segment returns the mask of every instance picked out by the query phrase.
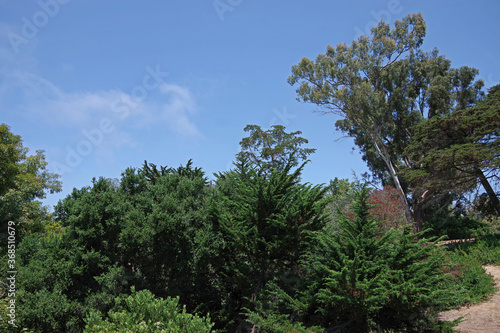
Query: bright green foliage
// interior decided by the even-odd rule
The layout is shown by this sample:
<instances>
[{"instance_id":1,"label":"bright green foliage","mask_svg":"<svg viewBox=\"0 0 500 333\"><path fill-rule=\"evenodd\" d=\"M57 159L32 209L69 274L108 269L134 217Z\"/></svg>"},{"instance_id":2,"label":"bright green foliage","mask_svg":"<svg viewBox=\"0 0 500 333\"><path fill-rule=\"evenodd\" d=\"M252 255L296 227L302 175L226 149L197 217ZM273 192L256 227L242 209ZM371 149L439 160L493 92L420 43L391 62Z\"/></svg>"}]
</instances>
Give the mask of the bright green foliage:
<instances>
[{"instance_id":1,"label":"bright green foliage","mask_svg":"<svg viewBox=\"0 0 500 333\"><path fill-rule=\"evenodd\" d=\"M316 296L320 312L328 319L340 314L343 318L333 319L347 322L352 321L354 329L368 330L369 316L378 311L388 299L382 297L388 285L388 265L387 261L389 256L388 238L395 235L387 233L384 237L379 238L378 223L369 217L368 189L364 188L360 193L352 208L354 216L349 217L344 215L339 224L339 231L333 235L325 234L318 236L322 244L321 249L324 253L324 259L319 260L315 268L322 277Z\"/></svg>"},{"instance_id":2,"label":"bright green foliage","mask_svg":"<svg viewBox=\"0 0 500 333\"><path fill-rule=\"evenodd\" d=\"M439 240L432 242L428 239L422 237L422 232L414 234L409 227L405 227L402 231L397 233L396 241L389 257L390 283L387 294L388 300L376 317L376 321L383 327L389 327L393 328L404 327L417 330L432 326L435 320L433 316L447 305L446 300L450 298L450 292L436 287L436 286L449 280L450 276L442 272L441 267L443 259L443 252L435 247Z\"/></svg>"},{"instance_id":3,"label":"bright green foliage","mask_svg":"<svg viewBox=\"0 0 500 333\"><path fill-rule=\"evenodd\" d=\"M487 274L481 263L472 256L470 256L465 252L459 249L455 249L454 251L449 253L443 264L443 272L451 273L452 279L436 285L435 288L445 289L449 292L449 296L441 301L449 308L454 308L469 304L478 303L486 298L490 294L495 292L494 281L493 277Z\"/></svg>"},{"instance_id":4,"label":"bright green foliage","mask_svg":"<svg viewBox=\"0 0 500 333\"><path fill-rule=\"evenodd\" d=\"M111 310L108 314L108 318L102 318L102 314L98 311L94 311L89 314L86 319L86 327L84 331L86 333L144 332L145 333L154 332L177 333L205 333L210 332L213 325L210 321L209 317L201 317L187 313L185 306L181 308L179 305L179 298L155 298L153 294L147 290L136 292L132 288L132 295L122 299L117 309Z\"/></svg>"},{"instance_id":5,"label":"bright green foliage","mask_svg":"<svg viewBox=\"0 0 500 333\"><path fill-rule=\"evenodd\" d=\"M428 240L417 241L409 227L399 231L394 229L381 233L377 221L373 219L369 211L372 206L368 203L369 191L365 186L359 192L352 208L352 214L344 214L339 224L339 231L333 234L327 233L317 234L321 245L316 249L317 253L310 265L315 277L310 285L312 296L311 311L320 312L322 316L316 319L325 327L334 327L363 332L373 329L389 328L396 329L409 328L423 324L418 321L426 318L428 309L437 308L442 292L433 287L446 277L438 270L441 256L435 252L433 245L424 245Z\"/></svg>"},{"instance_id":6,"label":"bright green foliage","mask_svg":"<svg viewBox=\"0 0 500 333\"><path fill-rule=\"evenodd\" d=\"M371 30L371 36L361 36L350 45L344 44L328 47L326 53L318 55L315 61L304 58L292 68L292 74L288 80L290 84L298 84L298 99L318 105L322 111L340 116L335 125L342 132L354 138L354 142L360 149L364 159L375 176L396 188L405 207L405 214L408 222L420 222L421 216L420 208L426 204L428 200L435 199L436 191L415 191L412 184L406 185L399 172L405 168L413 168L416 164L404 151L411 140L413 126L429 118L445 115L453 110L471 106L481 95L482 81L473 82L478 70L467 67L456 69L450 68L450 61L439 55L437 50L427 53L420 49L427 29L421 13L405 16L401 21L396 21L392 30L387 22L381 22Z\"/></svg>"},{"instance_id":7,"label":"bright green foliage","mask_svg":"<svg viewBox=\"0 0 500 333\"><path fill-rule=\"evenodd\" d=\"M242 151L239 153L249 160L255 167L269 170L273 168L277 168L281 170L285 167L288 161L289 154L293 153L298 160L291 164L297 167L299 160L306 160L308 155L314 153L316 149L304 148L300 148L301 145L308 143L308 140L299 136L302 132L298 131L290 133L285 133L285 127L281 125L273 125L271 129L265 131L256 125L247 125L244 129L245 132L250 132L250 136L242 139L240 143Z\"/></svg>"},{"instance_id":8,"label":"bright green foliage","mask_svg":"<svg viewBox=\"0 0 500 333\"><path fill-rule=\"evenodd\" d=\"M321 186L312 186L308 184L300 184L298 180L304 164L292 172L294 160L291 155L282 170L273 169L270 174L263 173L263 169L254 169L244 157L239 158L235 169L224 174L217 182L217 188L222 196L213 214L215 222L222 231L224 242L223 253L225 260L222 270L232 302L231 309L237 315L244 307L253 311L262 293L272 281L287 290L297 284L298 274L298 263L301 256L313 246L311 235L325 226L326 218L322 213L329 199L324 199L326 189Z\"/></svg>"},{"instance_id":9,"label":"bright green foliage","mask_svg":"<svg viewBox=\"0 0 500 333\"><path fill-rule=\"evenodd\" d=\"M61 191L61 183L57 180L59 176L48 172L47 165L43 151L37 151L35 155L29 156L27 148L23 146L21 137L10 132L10 128L4 124L0 124L0 232L2 236L2 244L5 244L4 239L8 221L13 220L16 224L18 233L28 233L43 230L43 222L51 221L47 211L37 199L43 199L48 192L52 193Z\"/></svg>"}]
</instances>

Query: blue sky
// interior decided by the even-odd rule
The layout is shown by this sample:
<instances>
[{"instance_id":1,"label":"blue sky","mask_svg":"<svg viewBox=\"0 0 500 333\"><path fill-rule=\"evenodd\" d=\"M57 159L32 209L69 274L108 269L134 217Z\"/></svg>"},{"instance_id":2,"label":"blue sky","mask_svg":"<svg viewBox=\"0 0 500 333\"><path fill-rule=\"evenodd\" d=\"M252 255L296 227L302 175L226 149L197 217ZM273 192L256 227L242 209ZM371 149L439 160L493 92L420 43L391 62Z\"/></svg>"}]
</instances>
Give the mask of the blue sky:
<instances>
[{"instance_id":1,"label":"blue sky","mask_svg":"<svg viewBox=\"0 0 500 333\"><path fill-rule=\"evenodd\" d=\"M349 43L382 19L392 22L411 13L422 12L427 25L426 51L436 47L457 67L466 65L478 68L488 88L500 81L500 37L500 1L446 1L386 0L382 1L212 0L167 1L91 0L0 0L0 122L8 124L14 133L22 136L25 145L32 150L45 150L50 170L62 174L63 193L48 196L44 203L52 205L76 188L89 185L93 177L119 178L122 171L129 166L140 167L145 159L159 165L177 166L191 159L208 174L229 169L243 137L245 124L257 124L266 129L275 124L285 125L288 131L300 131L309 141L308 147L317 149L303 175L303 180L316 184L327 182L335 177L351 178L354 170L358 175L368 170L358 152L352 151L353 142L334 130L334 116L321 116L312 112L316 106L297 102L295 88L286 83L291 69L303 57L314 58L325 51L328 44Z\"/></svg>"}]
</instances>

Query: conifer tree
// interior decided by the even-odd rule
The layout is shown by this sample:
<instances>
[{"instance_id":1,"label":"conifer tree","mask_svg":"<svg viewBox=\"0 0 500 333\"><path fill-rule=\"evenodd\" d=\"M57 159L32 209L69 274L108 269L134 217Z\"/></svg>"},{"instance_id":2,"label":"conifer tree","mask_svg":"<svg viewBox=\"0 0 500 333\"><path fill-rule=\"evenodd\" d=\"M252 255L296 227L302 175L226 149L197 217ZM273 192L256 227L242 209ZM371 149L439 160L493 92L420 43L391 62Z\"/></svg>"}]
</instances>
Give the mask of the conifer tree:
<instances>
[{"instance_id":1,"label":"conifer tree","mask_svg":"<svg viewBox=\"0 0 500 333\"><path fill-rule=\"evenodd\" d=\"M269 175L263 167L255 169L244 156L239 156L235 169L222 175L217 184L217 188L221 194L219 206L214 209L215 224L222 230L225 245L223 252L226 260L222 269L227 290L231 293L232 309L241 325L247 325L243 317L237 315L245 308L253 311L264 290L273 282L286 289L296 281L300 257L312 248L311 233L322 229L326 223L326 217L323 212L327 203L325 199L326 187L299 183L300 175L305 163L292 172L292 167L295 160L291 154L283 170L273 169Z\"/></svg>"},{"instance_id":2,"label":"conifer tree","mask_svg":"<svg viewBox=\"0 0 500 333\"><path fill-rule=\"evenodd\" d=\"M386 233L381 239L377 223L371 216L369 212L371 206L368 202L369 190L365 185L359 192L352 208L353 214L346 215L342 213L339 223L339 231L332 235L318 235L321 243L321 251L325 251L325 256L315 263L315 270L322 276L319 287L315 296L320 311L325 318L330 318L326 324L343 323L359 331L368 331L370 315L380 309L387 300L383 295L389 279L388 272L388 262L390 238L395 236L391 233Z\"/></svg>"},{"instance_id":3,"label":"conifer tree","mask_svg":"<svg viewBox=\"0 0 500 333\"><path fill-rule=\"evenodd\" d=\"M375 329L405 329L428 325L428 316L439 307L438 300L443 299L444 294L435 286L448 277L439 270L440 254L427 239L416 241L420 234L414 235L410 227L380 231L379 223L369 211L374 206L368 203L370 190L364 185L357 194L350 214L341 213L338 232L331 234L326 233L318 234L319 245L315 258L310 258L310 265L313 276L310 286L310 313L320 312L322 316L317 318L325 328L345 329L352 332L365 332Z\"/></svg>"}]
</instances>

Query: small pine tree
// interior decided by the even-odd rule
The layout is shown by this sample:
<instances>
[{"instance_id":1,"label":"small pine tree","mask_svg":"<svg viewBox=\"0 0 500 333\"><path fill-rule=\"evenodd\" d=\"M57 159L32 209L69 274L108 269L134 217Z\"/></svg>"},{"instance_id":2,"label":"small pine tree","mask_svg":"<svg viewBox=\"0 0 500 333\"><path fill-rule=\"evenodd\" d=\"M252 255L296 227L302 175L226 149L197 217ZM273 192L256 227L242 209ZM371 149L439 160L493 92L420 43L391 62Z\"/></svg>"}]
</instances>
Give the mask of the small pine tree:
<instances>
[{"instance_id":1,"label":"small pine tree","mask_svg":"<svg viewBox=\"0 0 500 333\"><path fill-rule=\"evenodd\" d=\"M314 278L310 285L311 313L320 312L322 316L314 318L325 327L352 332L366 332L371 330L388 328L405 329L422 324L431 309L437 305L436 300L443 299L436 287L440 280L446 278L439 269L440 256L432 244L428 245L428 240L414 241L418 235L414 235L408 227L403 230L392 229L382 232L379 223L370 212L373 206L369 203L370 189L363 185L357 194L350 214L340 213L339 232L318 234L319 246L309 265Z\"/></svg>"},{"instance_id":2,"label":"small pine tree","mask_svg":"<svg viewBox=\"0 0 500 333\"><path fill-rule=\"evenodd\" d=\"M339 213L341 217L338 225L339 231L333 235L325 234L319 235L320 245L319 251L325 253L314 264L314 269L320 277L315 297L319 310L324 316L326 325L344 324L352 329L359 331L367 331L372 314L381 309L387 298L384 294L388 280L388 258L391 233L386 233L383 237L379 231L378 224L371 216L369 212L371 206L368 202L369 190L365 185L359 192L352 208L352 214Z\"/></svg>"}]
</instances>

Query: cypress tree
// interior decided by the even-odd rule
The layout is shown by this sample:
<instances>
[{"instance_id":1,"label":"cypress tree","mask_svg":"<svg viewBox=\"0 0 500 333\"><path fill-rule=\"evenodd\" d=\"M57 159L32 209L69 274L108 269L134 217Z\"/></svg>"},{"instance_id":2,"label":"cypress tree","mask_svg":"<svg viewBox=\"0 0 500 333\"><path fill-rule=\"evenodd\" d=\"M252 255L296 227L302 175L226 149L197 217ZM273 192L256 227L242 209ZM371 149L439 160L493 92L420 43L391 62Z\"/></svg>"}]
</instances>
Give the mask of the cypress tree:
<instances>
[{"instance_id":1,"label":"cypress tree","mask_svg":"<svg viewBox=\"0 0 500 333\"><path fill-rule=\"evenodd\" d=\"M384 231L379 228L379 223L369 211L374 206L368 203L370 189L364 185L358 192L352 206L352 213L340 213L339 230L334 232L318 234L319 245L315 253L308 262L312 275L309 293L310 311L312 320L329 329L352 332L366 332L379 329L403 329L410 330L417 327L421 328L429 324L429 316L439 305L439 301L444 295L437 287L440 282L448 277L439 269L441 255L427 239L416 240L421 234L414 234L409 227ZM319 311L321 316L311 315Z\"/></svg>"},{"instance_id":2,"label":"cypress tree","mask_svg":"<svg viewBox=\"0 0 500 333\"><path fill-rule=\"evenodd\" d=\"M221 270L226 287L231 296L232 317L237 319L241 326L251 327L242 314L245 308L253 312L272 282L288 290L296 286L300 258L313 247L311 233L321 230L326 225L326 217L323 212L327 203L325 199L326 187L299 183L300 175L305 163L295 170L292 170L295 160L291 154L283 170L275 168L268 174L266 167L254 168L245 157L239 156L234 170L219 176L217 187L221 195L219 205L214 211L215 223L223 233L225 263Z\"/></svg>"}]
</instances>

